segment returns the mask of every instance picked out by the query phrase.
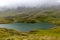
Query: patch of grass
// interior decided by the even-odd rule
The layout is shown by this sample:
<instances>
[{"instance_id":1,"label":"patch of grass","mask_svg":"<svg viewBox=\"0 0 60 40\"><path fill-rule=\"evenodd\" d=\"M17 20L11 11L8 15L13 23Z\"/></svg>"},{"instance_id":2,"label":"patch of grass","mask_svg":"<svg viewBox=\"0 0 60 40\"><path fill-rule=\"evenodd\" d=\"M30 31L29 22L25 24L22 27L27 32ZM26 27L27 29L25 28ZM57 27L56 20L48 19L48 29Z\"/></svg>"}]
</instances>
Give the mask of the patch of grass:
<instances>
[{"instance_id":1,"label":"patch of grass","mask_svg":"<svg viewBox=\"0 0 60 40\"><path fill-rule=\"evenodd\" d=\"M55 27L57 28L53 28L46 30L34 30L24 33L26 32L18 32L14 30L10 29L2 28L0 28L0 39L3 40L60 40L60 27Z\"/></svg>"}]
</instances>

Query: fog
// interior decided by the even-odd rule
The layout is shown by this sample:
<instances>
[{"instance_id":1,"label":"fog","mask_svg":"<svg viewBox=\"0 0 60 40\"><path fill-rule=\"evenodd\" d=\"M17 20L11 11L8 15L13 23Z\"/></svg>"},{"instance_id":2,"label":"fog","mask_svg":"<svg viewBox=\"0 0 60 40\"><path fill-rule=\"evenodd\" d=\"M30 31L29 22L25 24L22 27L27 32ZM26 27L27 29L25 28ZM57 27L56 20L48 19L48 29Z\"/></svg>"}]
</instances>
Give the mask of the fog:
<instances>
[{"instance_id":1,"label":"fog","mask_svg":"<svg viewBox=\"0 0 60 40\"><path fill-rule=\"evenodd\" d=\"M46 4L51 5L55 5L60 4L60 0L0 0L0 7L4 7L5 6L9 7L22 6L27 6L32 7L44 5Z\"/></svg>"}]
</instances>

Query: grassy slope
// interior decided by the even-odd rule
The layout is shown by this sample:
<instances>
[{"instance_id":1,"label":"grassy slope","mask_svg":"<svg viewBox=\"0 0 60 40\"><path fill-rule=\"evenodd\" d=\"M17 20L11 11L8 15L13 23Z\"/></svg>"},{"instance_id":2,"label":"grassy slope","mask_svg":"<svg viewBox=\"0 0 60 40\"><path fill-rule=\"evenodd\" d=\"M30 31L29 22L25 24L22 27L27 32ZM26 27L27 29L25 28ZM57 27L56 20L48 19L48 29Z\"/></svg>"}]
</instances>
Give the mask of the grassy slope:
<instances>
[{"instance_id":1,"label":"grassy slope","mask_svg":"<svg viewBox=\"0 0 60 40\"><path fill-rule=\"evenodd\" d=\"M52 28L48 30L33 30L25 33L23 32L18 32L14 30L10 29L0 28L0 40L60 40L60 27L55 27L57 28Z\"/></svg>"},{"instance_id":2,"label":"grassy slope","mask_svg":"<svg viewBox=\"0 0 60 40\"><path fill-rule=\"evenodd\" d=\"M39 10L31 11L26 10L28 11L21 14L14 16L10 17L6 17L6 19L11 20L9 21L13 20L13 22L21 22L25 23L23 22L28 23L37 23L42 21L49 22L53 23L54 24L60 25L60 11L58 10L53 10L47 9L49 10L41 10L43 11ZM12 19L9 19L10 18Z\"/></svg>"},{"instance_id":3,"label":"grassy slope","mask_svg":"<svg viewBox=\"0 0 60 40\"><path fill-rule=\"evenodd\" d=\"M7 17L1 18L0 19L0 23L8 23L17 22L30 23L37 23L42 21L49 22L54 23L52 24L60 25L60 11L57 9L52 9L42 10L36 9L32 9L30 10L25 10L21 12L9 11L5 11L11 16L6 16L6 13L5 16ZM12 15L13 16L10 15L11 13ZM3 14L5 13L4 11ZM1 13L1 12L0 11L0 13ZM15 14L15 15L14 16L14 14ZM6 21L7 20L9 21Z\"/></svg>"}]
</instances>

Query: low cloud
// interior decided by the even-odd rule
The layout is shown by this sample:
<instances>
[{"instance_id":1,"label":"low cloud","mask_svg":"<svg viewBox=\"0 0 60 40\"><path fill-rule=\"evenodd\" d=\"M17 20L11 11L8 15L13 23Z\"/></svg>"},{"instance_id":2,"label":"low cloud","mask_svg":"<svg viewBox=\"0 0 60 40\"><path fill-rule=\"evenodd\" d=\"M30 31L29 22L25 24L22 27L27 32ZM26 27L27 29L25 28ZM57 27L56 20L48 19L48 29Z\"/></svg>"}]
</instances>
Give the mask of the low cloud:
<instances>
[{"instance_id":1,"label":"low cloud","mask_svg":"<svg viewBox=\"0 0 60 40\"><path fill-rule=\"evenodd\" d=\"M17 5L22 6L34 6L46 4L52 4L50 5L60 3L60 0L0 0L0 7L5 6L15 6L13 5L19 6Z\"/></svg>"}]
</instances>

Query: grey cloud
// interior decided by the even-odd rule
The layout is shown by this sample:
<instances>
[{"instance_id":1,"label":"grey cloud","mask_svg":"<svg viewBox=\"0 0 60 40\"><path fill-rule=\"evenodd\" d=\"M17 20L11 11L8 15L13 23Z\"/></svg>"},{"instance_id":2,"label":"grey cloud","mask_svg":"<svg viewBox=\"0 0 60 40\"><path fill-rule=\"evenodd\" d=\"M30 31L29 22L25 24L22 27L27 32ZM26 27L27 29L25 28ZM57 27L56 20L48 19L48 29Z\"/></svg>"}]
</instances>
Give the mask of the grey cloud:
<instances>
[{"instance_id":1,"label":"grey cloud","mask_svg":"<svg viewBox=\"0 0 60 40\"><path fill-rule=\"evenodd\" d=\"M60 3L56 2L60 0L15 0L15 2L13 1L14 2L9 2L8 5L4 5L7 6L35 6L39 5L39 6L47 4L46 5L48 4L49 5L55 5L60 4Z\"/></svg>"}]
</instances>

